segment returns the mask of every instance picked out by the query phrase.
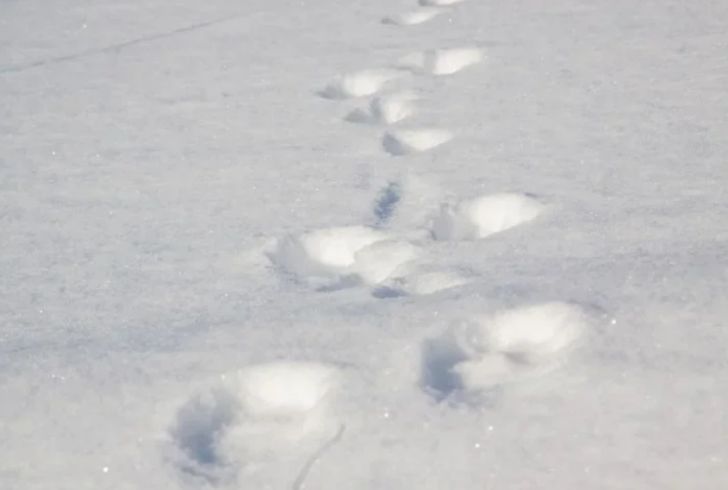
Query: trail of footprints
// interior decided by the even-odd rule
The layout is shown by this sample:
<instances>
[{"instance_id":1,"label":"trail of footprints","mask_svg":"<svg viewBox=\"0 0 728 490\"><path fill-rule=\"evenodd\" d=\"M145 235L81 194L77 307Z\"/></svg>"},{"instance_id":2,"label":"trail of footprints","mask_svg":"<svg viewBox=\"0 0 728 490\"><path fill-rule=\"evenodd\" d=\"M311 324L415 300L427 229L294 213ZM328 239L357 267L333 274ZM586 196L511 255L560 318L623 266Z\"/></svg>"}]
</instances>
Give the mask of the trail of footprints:
<instances>
[{"instance_id":1,"label":"trail of footprints","mask_svg":"<svg viewBox=\"0 0 728 490\"><path fill-rule=\"evenodd\" d=\"M338 367L321 363L289 361L253 365L225 375L206 390L193 396L179 409L169 431L176 467L186 478L201 479L213 486L242 480L252 486L300 489L315 466L345 436L346 426L336 410L336 398L346 374ZM418 224L419 233L395 232L387 225L410 196L403 182L392 182L383 189L373 207L375 223L316 229L279 238L265 253L273 267L283 276L320 292L352 287L369 287L374 298L428 295L474 282L478 278L470 272L439 266L420 259L428 248L440 241L480 240L538 218L548 207L535 196L519 193L488 194L443 203ZM433 400L455 403L476 400L485 391L549 373L564 361L569 351L579 344L593 317L584 306L566 302L550 302L482 312L455 319L443 333L422 341L420 371L411 378ZM344 119L349 122L384 126L381 148L396 157L429 151L452 140L455 135L443 128L392 127L413 115L420 97L410 90L384 91L390 82L410 76L448 76L484 60L483 51L472 46L408 53L390 67L369 69L336 76L318 94L331 101L371 97L367 104L354 108ZM463 0L420 0L418 8L382 18L384 25L413 26L433 20ZM298 473L286 475L271 469L277 465L299 467Z\"/></svg>"}]
</instances>

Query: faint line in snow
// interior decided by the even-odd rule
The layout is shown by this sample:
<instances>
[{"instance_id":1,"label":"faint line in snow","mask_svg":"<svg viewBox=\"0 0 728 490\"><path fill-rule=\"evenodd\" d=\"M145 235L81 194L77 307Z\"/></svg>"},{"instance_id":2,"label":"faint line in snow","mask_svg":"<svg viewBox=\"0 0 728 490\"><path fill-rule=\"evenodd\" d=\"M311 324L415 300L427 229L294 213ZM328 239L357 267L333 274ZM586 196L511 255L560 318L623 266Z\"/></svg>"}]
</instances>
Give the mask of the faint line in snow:
<instances>
[{"instance_id":1,"label":"faint line in snow","mask_svg":"<svg viewBox=\"0 0 728 490\"><path fill-rule=\"evenodd\" d=\"M165 32L150 35L99 48L90 49L72 54L58 56L27 63L0 67L0 74L22 72L31 69L75 60L86 57L118 51L136 45L174 36L180 34L190 32L212 26L250 16L255 14L247 13L216 19L185 26Z\"/></svg>"},{"instance_id":2,"label":"faint line in snow","mask_svg":"<svg viewBox=\"0 0 728 490\"><path fill-rule=\"evenodd\" d=\"M300 490L304 488L305 481L313 466L319 461L326 451L327 451L340 441L343 436L346 427L345 424L341 424L332 438L324 442L320 448L315 452L312 455L306 462L301 469L297 477L292 484L292 490Z\"/></svg>"}]
</instances>

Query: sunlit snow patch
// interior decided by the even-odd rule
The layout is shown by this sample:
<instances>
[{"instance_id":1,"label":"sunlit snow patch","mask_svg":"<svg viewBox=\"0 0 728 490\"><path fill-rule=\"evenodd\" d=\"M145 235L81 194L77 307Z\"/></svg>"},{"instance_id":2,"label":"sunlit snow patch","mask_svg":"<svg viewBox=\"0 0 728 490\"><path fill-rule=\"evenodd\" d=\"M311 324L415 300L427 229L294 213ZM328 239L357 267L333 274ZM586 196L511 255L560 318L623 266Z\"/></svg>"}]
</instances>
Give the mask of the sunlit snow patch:
<instances>
[{"instance_id":1,"label":"sunlit snow patch","mask_svg":"<svg viewBox=\"0 0 728 490\"><path fill-rule=\"evenodd\" d=\"M383 148L389 153L395 156L399 156L431 150L451 140L453 136L451 132L446 130L429 128L425 129L414 129L389 131L384 134L382 141Z\"/></svg>"},{"instance_id":2,"label":"sunlit snow patch","mask_svg":"<svg viewBox=\"0 0 728 490\"><path fill-rule=\"evenodd\" d=\"M323 229L285 238L279 241L277 248L271 253L271 259L282 268L302 280L321 287L360 283L375 284L386 279L401 265L415 257L417 248L407 242L393 241L386 233L364 226L350 226Z\"/></svg>"},{"instance_id":3,"label":"sunlit snow patch","mask_svg":"<svg viewBox=\"0 0 728 490\"><path fill-rule=\"evenodd\" d=\"M495 233L511 228L535 218L544 210L545 206L535 199L526 195L517 193L500 193L463 201L454 205L446 204L442 205L439 215L434 219L432 226L432 236L438 240L467 240L483 238Z\"/></svg>"},{"instance_id":4,"label":"sunlit snow patch","mask_svg":"<svg viewBox=\"0 0 728 490\"><path fill-rule=\"evenodd\" d=\"M470 47L465 48L460 48L440 49L418 52L407 55L399 60L398 67L412 71L437 75L448 75L456 73L467 67L479 63L484 57L481 49Z\"/></svg>"},{"instance_id":5,"label":"sunlit snow patch","mask_svg":"<svg viewBox=\"0 0 728 490\"><path fill-rule=\"evenodd\" d=\"M231 386L236 392L242 410L247 416L269 418L293 416L311 411L317 407L337 383L338 373L335 368L320 363L302 362L288 362L282 361L256 365L240 370L231 381Z\"/></svg>"},{"instance_id":6,"label":"sunlit snow patch","mask_svg":"<svg viewBox=\"0 0 728 490\"><path fill-rule=\"evenodd\" d=\"M320 93L321 96L332 99L341 99L366 96L372 95L382 89L385 83L402 75L394 70L378 69L371 70L364 70L343 75L337 77L328 84Z\"/></svg>"}]
</instances>

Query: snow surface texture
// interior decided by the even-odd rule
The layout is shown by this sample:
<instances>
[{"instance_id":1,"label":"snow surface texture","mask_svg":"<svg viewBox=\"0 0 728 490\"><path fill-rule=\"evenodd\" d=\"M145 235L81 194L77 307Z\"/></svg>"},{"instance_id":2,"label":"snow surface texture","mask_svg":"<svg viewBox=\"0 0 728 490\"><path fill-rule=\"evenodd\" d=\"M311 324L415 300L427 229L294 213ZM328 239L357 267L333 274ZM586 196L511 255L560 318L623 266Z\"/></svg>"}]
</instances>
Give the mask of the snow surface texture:
<instances>
[{"instance_id":1,"label":"snow surface texture","mask_svg":"<svg viewBox=\"0 0 728 490\"><path fill-rule=\"evenodd\" d=\"M465 0L420 0L420 5L427 6L445 6L454 5Z\"/></svg>"},{"instance_id":2,"label":"snow surface texture","mask_svg":"<svg viewBox=\"0 0 728 490\"><path fill-rule=\"evenodd\" d=\"M706 0L645 2L618 0L429 1L253 0L91 2L24 0L0 5L0 489L22 490L347 489L720 489L728 487L727 363L728 193L727 3Z\"/></svg>"},{"instance_id":3,"label":"snow surface texture","mask_svg":"<svg viewBox=\"0 0 728 490\"><path fill-rule=\"evenodd\" d=\"M421 24L430 20L444 12L444 9L429 7L425 7L383 18L383 23L401 26L405 26Z\"/></svg>"}]
</instances>

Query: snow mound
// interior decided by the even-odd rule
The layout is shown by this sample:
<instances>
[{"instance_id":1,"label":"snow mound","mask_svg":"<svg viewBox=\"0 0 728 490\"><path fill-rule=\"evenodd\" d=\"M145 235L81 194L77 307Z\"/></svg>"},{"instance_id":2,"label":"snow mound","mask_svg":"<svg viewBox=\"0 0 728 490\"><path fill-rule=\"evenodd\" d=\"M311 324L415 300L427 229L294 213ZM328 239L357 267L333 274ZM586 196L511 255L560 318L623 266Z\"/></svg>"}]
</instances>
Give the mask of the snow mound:
<instances>
[{"instance_id":1,"label":"snow mound","mask_svg":"<svg viewBox=\"0 0 728 490\"><path fill-rule=\"evenodd\" d=\"M410 26L424 23L432 19L444 11L441 9L430 7L426 7L392 16L385 17L382 21L383 23L401 26Z\"/></svg>"},{"instance_id":2,"label":"snow mound","mask_svg":"<svg viewBox=\"0 0 728 490\"><path fill-rule=\"evenodd\" d=\"M246 415L259 418L278 417L290 417L308 412L319 406L338 381L338 371L334 368L320 363L280 361L256 365L240 370L235 378L234 384L242 409Z\"/></svg>"},{"instance_id":3,"label":"snow mound","mask_svg":"<svg viewBox=\"0 0 728 490\"><path fill-rule=\"evenodd\" d=\"M472 65L479 63L484 57L482 50L477 48L469 47L461 48L439 49L412 53L400 59L398 65L399 68L406 69L417 72L438 75L448 75L456 73Z\"/></svg>"},{"instance_id":4,"label":"snow mound","mask_svg":"<svg viewBox=\"0 0 728 490\"><path fill-rule=\"evenodd\" d=\"M369 227L361 226L348 226L322 229L282 239L271 256L272 260L285 270L305 280L331 285L347 280L372 284L383 281L403 263L414 258L417 249L409 243L392 240L387 234Z\"/></svg>"},{"instance_id":5,"label":"snow mound","mask_svg":"<svg viewBox=\"0 0 728 490\"><path fill-rule=\"evenodd\" d=\"M495 233L503 231L535 218L544 211L545 206L535 199L526 195L517 193L500 193L463 201L454 205L446 204L442 205L439 215L435 218L432 224L432 235L437 240L469 240L483 238Z\"/></svg>"},{"instance_id":6,"label":"snow mound","mask_svg":"<svg viewBox=\"0 0 728 490\"><path fill-rule=\"evenodd\" d=\"M563 302L550 302L514 308L488 315L473 317L457 324L440 337L426 342L423 353L423 387L437 396L444 397L456 391L475 392L513 381L546 373L559 365L582 336L588 321L585 311L579 306Z\"/></svg>"},{"instance_id":7,"label":"snow mound","mask_svg":"<svg viewBox=\"0 0 728 490\"><path fill-rule=\"evenodd\" d=\"M390 131L385 133L382 140L383 148L389 153L395 156L399 156L431 150L451 140L453 136L451 132L447 130L427 128L428 129L417 129Z\"/></svg>"},{"instance_id":8,"label":"snow mound","mask_svg":"<svg viewBox=\"0 0 728 490\"><path fill-rule=\"evenodd\" d=\"M346 120L351 122L368 123L393 124L402 120L410 116L414 113L414 103L418 97L411 92L400 92L389 95L376 97L370 102L368 109L356 109L347 115Z\"/></svg>"},{"instance_id":9,"label":"snow mound","mask_svg":"<svg viewBox=\"0 0 728 490\"><path fill-rule=\"evenodd\" d=\"M321 96L331 99L342 99L367 96L372 95L381 90L385 83L402 75L393 70L377 69L364 70L338 76L327 85L320 93Z\"/></svg>"}]
</instances>

